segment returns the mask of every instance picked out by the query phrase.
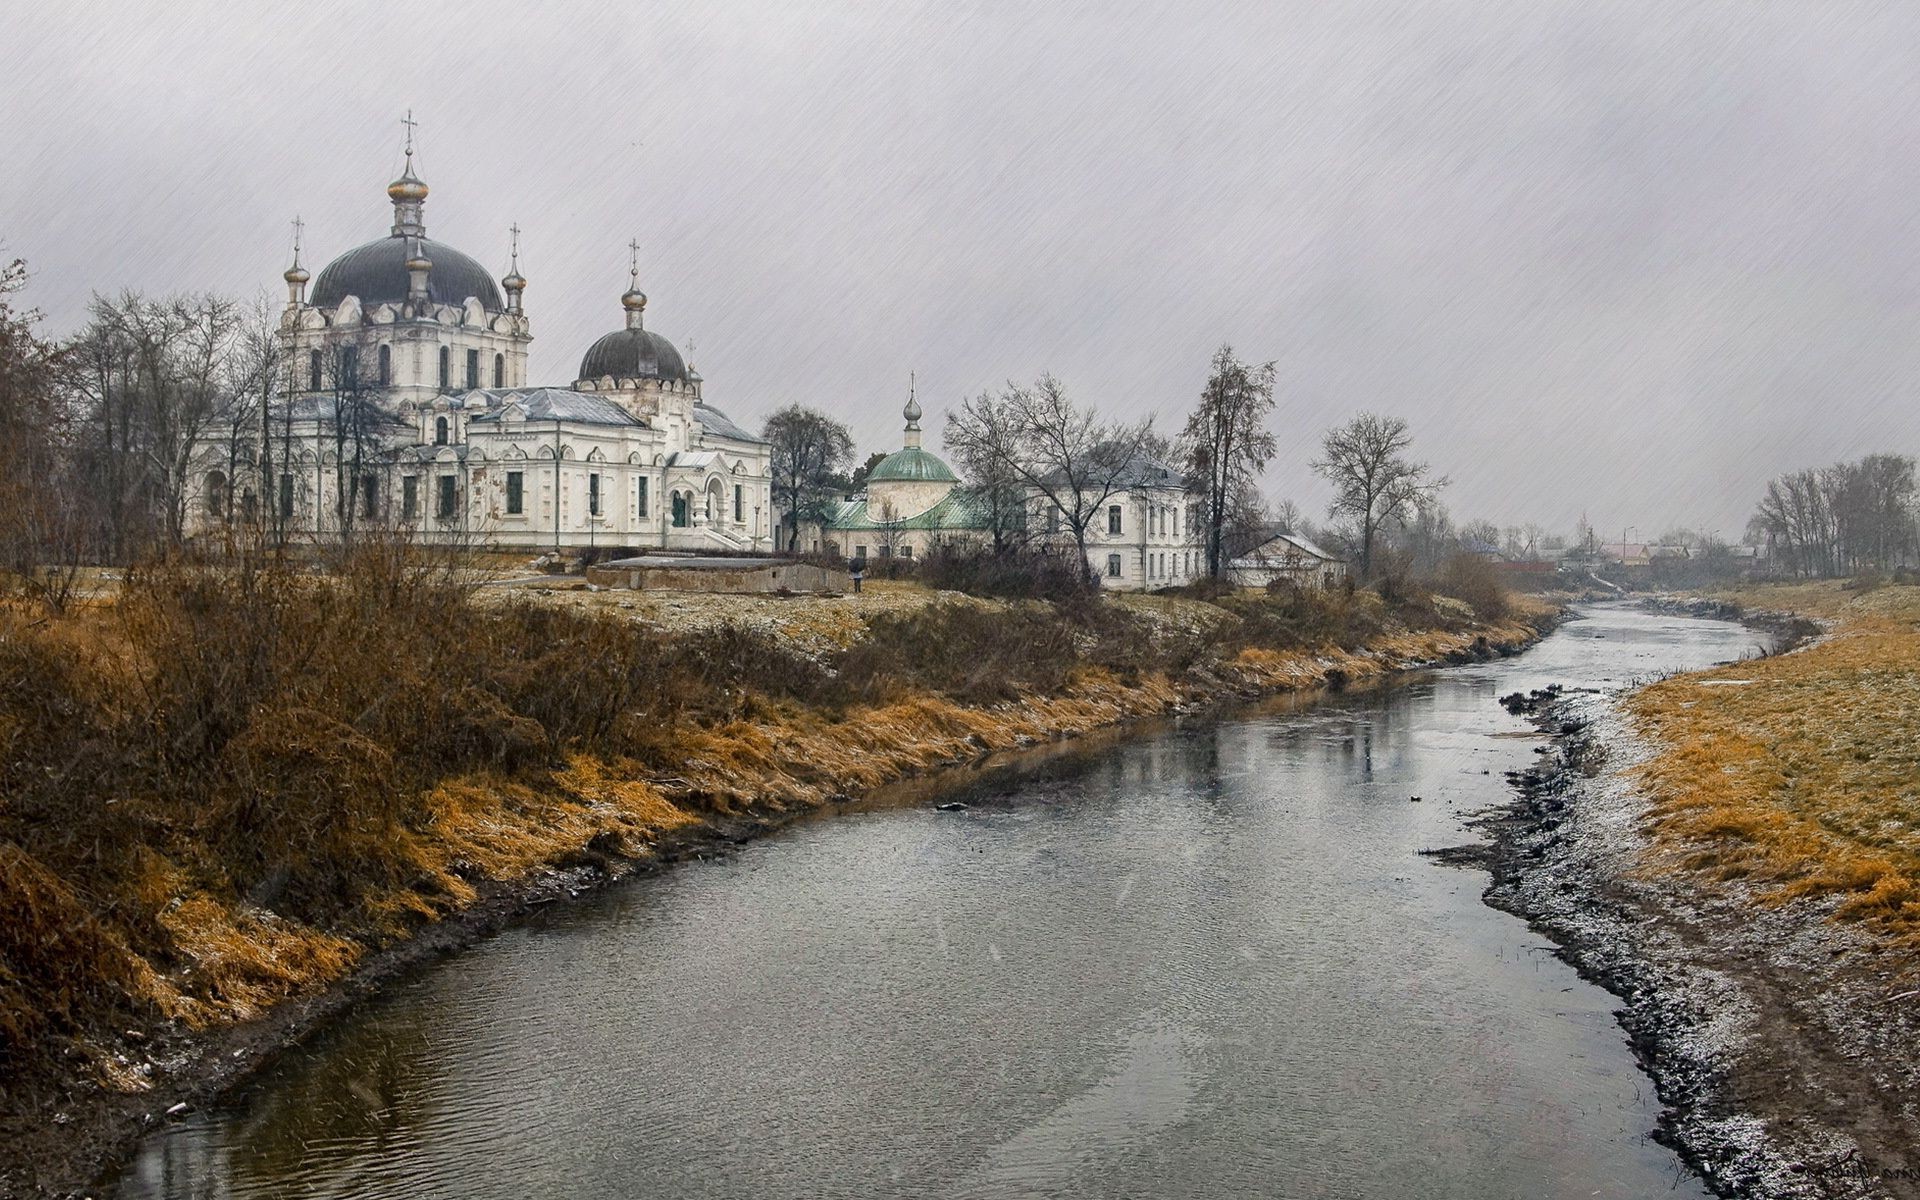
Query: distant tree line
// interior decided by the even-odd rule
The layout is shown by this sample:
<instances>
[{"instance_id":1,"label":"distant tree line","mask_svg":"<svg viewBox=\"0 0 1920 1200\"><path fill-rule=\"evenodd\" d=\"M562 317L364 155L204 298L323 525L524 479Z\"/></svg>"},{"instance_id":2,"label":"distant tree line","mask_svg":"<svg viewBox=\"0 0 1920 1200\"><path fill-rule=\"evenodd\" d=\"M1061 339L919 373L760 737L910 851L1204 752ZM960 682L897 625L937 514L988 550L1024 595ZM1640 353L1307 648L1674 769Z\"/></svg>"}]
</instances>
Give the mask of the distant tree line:
<instances>
[{"instance_id":1,"label":"distant tree line","mask_svg":"<svg viewBox=\"0 0 1920 1200\"><path fill-rule=\"evenodd\" d=\"M1798 470L1770 481L1749 524L1749 539L1769 545L1773 561L1786 571L1806 578L1833 577L1888 570L1911 563L1920 544L1920 501L1914 457L1882 452L1822 468Z\"/></svg>"}]
</instances>

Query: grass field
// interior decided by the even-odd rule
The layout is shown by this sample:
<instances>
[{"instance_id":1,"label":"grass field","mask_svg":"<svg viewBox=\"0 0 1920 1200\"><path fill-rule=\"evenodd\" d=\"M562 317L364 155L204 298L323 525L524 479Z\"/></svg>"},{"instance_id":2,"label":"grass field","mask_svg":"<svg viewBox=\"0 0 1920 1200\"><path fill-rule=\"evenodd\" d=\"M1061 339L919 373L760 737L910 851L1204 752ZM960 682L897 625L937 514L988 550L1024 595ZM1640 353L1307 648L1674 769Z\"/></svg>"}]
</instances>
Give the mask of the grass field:
<instances>
[{"instance_id":1,"label":"grass field","mask_svg":"<svg viewBox=\"0 0 1920 1200\"><path fill-rule=\"evenodd\" d=\"M1629 699L1630 713L1660 749L1639 771L1653 803L1658 864L1720 880L1748 880L1764 904L1826 902L1838 920L1867 922L1881 947L1920 962L1920 586L1890 586L1855 591L1835 582L1750 588L1712 594L1748 610L1789 611L1831 623L1828 637L1791 654L1739 663L1654 684Z\"/></svg>"}]
</instances>

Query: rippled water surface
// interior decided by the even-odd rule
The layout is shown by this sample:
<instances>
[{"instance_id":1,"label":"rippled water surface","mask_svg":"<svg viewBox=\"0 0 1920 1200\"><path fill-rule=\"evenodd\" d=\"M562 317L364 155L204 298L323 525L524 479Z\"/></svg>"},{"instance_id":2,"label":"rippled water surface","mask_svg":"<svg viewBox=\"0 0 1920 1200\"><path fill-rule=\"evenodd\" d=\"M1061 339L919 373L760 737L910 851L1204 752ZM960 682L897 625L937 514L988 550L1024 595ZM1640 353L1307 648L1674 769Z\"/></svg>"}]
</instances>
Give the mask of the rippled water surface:
<instances>
[{"instance_id":1,"label":"rippled water surface","mask_svg":"<svg viewBox=\"0 0 1920 1200\"><path fill-rule=\"evenodd\" d=\"M1436 865L1417 851L1468 841L1463 815L1506 799L1502 771L1529 763L1537 744L1494 698L1549 682L1603 686L1741 656L1754 636L1730 625L1599 607L1517 660L1444 671L1391 691L1270 705L1229 721L1146 733L1002 782L963 813L931 812L925 797L807 820L719 862L690 865L553 910L399 986L267 1073L222 1109L190 1116L149 1141L117 1191L122 1200L150 1197L1427 1197L1705 1196L1671 1154L1648 1139L1659 1109L1612 1018L1610 997L1577 979L1522 922L1481 905L1484 874Z\"/></svg>"}]
</instances>

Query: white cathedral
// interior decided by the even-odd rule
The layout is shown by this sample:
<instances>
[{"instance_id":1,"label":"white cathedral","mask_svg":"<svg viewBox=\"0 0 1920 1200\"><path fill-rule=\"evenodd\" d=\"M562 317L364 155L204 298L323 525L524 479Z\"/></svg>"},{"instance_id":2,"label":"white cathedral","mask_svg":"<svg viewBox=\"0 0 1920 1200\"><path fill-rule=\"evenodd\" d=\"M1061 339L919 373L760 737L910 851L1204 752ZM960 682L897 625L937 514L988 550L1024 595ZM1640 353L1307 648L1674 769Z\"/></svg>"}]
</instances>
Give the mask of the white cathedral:
<instances>
[{"instance_id":1,"label":"white cathedral","mask_svg":"<svg viewBox=\"0 0 1920 1200\"><path fill-rule=\"evenodd\" d=\"M498 283L472 257L426 236L423 210L429 188L415 175L409 138L405 170L388 188L394 215L389 235L339 255L310 282L296 245L279 336L288 374L284 395L245 428L215 429L196 452L189 529L210 535L232 514L263 515L287 535L323 539L370 527L398 529L423 542L505 548L662 548L687 551L765 551L774 546L768 445L703 400L701 377L668 340L646 328L636 258L628 291L621 296L625 324L592 343L568 387L529 386L526 376L531 331L517 259Z\"/></svg>"}]
</instances>

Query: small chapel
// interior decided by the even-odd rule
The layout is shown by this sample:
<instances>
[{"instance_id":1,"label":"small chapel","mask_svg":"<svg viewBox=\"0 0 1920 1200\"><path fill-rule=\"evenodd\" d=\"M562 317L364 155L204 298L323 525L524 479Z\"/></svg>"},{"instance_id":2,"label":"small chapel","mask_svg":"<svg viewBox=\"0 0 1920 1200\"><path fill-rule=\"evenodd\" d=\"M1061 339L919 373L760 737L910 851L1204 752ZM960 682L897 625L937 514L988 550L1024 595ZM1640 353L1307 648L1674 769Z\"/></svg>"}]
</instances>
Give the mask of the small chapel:
<instances>
[{"instance_id":1,"label":"small chapel","mask_svg":"<svg viewBox=\"0 0 1920 1200\"><path fill-rule=\"evenodd\" d=\"M531 323L523 302L528 283L519 270L518 227L512 231L509 270L498 280L470 256L428 236L424 213L429 187L416 175L410 121L403 172L386 188L393 215L388 234L345 252L312 277L301 263L298 233L279 330L285 385L263 416L209 431L196 452L190 530L209 534L234 511L265 518L286 535L327 540L372 527L399 530L425 543L527 549L644 548L716 552L761 552L774 546L768 445L704 400L702 376L668 339L647 327L635 243L619 326L593 342L565 387L527 383Z\"/></svg>"}]
</instances>

